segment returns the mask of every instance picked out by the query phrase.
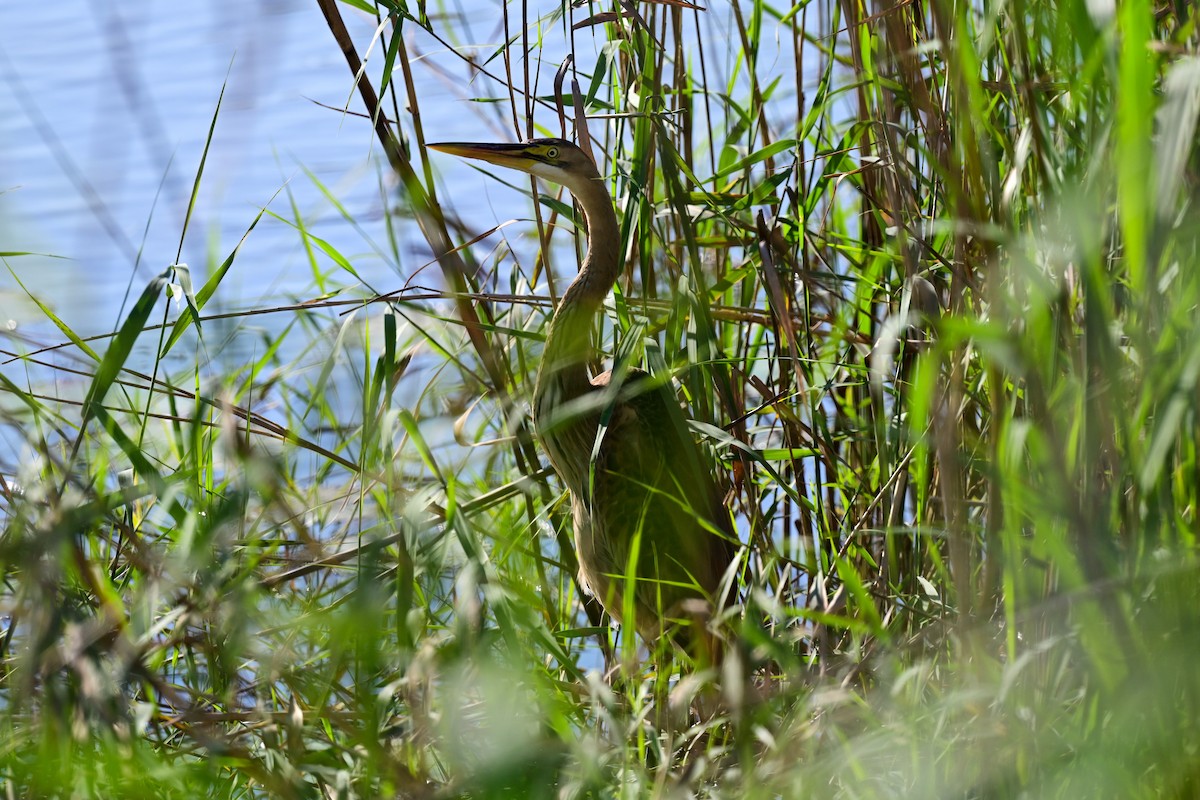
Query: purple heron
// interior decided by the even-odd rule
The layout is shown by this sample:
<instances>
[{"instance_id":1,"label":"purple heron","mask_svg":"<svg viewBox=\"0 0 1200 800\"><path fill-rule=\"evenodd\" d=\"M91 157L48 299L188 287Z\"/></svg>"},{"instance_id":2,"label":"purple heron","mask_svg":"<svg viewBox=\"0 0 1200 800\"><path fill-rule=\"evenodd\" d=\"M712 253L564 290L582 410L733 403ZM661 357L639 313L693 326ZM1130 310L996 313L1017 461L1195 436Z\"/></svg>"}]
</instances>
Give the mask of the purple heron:
<instances>
[{"instance_id":1,"label":"purple heron","mask_svg":"<svg viewBox=\"0 0 1200 800\"><path fill-rule=\"evenodd\" d=\"M592 160L574 144L561 139L540 139L518 144L456 143L429 144L432 149L525 172L567 188L582 211L587 225L587 251L578 274L566 289L549 325L533 396L533 420L537 437L570 496L581 582L617 622L628 620L650 647L665 633L695 657L711 663L719 654L707 623L721 602L722 580L732 560L734 538L729 518L703 453L691 435L669 386L638 369L609 371L589 379L588 364L594 361L593 321L621 271L620 232L611 197Z\"/></svg>"}]
</instances>

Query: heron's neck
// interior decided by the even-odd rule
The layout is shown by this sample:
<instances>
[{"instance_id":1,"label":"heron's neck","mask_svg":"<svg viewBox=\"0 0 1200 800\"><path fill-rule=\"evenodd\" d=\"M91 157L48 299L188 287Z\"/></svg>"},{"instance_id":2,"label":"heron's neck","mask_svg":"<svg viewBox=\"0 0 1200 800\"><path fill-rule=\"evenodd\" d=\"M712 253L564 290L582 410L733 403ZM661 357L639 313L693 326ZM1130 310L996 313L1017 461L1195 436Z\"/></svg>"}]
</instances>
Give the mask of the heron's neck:
<instances>
[{"instance_id":1,"label":"heron's neck","mask_svg":"<svg viewBox=\"0 0 1200 800\"><path fill-rule=\"evenodd\" d=\"M556 391L555 405L579 397L590 388L587 364L595 353L591 337L592 321L618 276L620 268L619 242L620 234L610 195L599 178L585 178L568 187L584 214L588 226L587 251L578 274L565 291L550 326L535 389L535 399L540 400L547 392Z\"/></svg>"}]
</instances>

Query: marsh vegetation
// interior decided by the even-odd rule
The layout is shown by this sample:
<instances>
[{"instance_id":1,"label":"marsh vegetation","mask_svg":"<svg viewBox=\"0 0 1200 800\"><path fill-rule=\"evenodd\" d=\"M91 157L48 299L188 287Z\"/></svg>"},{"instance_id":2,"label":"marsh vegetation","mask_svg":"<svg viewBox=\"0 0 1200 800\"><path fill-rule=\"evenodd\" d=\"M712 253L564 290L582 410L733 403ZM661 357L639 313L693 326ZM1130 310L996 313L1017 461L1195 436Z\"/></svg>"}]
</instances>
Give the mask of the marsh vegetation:
<instances>
[{"instance_id":1,"label":"marsh vegetation","mask_svg":"<svg viewBox=\"0 0 1200 800\"><path fill-rule=\"evenodd\" d=\"M313 270L311 295L270 308L213 303L244 264L230 242L203 274L172 266L146 287L111 336L85 341L39 297L60 339L0 339L0 424L21 433L23 453L0 467L0 777L11 796L306 797L1194 797L1200 780L1200 583L1196 556L1200 489L1200 357L1196 125L1200 102L1197 20L1190 4L1141 0L971 3L730 3L494 4L484 18L466 3L322 2L332 37L347 53L348 125L376 133L390 236L361 249L396 266L394 286L363 286L350 255L309 232L302 210L282 202L244 221L248 238L263 215L290 222ZM433 93L457 93L479 141L577 135L581 117L619 214L624 269L597 325L603 355L669 377L714 462L739 538L737 600L722 623L739 656L714 682L722 712L666 731L655 722L664 679L678 698L705 690L673 661L591 615L575 579L567 502L531 435L528 403L553 303L577 268L580 220L566 193L499 170L455 170L424 143L462 137L463 123L421 115ZM246 329L259 343L240 366L211 355ZM377 37L352 40L341 20L355 14L374 21ZM8 271L20 279L23 253L3 252Z\"/></svg>"}]
</instances>

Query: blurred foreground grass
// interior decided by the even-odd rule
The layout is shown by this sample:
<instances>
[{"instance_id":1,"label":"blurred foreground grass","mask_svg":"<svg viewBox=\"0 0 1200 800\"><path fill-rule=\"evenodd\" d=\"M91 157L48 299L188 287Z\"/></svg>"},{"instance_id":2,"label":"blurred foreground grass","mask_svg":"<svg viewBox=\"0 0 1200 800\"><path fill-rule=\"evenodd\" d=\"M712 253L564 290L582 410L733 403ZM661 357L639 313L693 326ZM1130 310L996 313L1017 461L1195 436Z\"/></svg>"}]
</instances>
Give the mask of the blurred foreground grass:
<instances>
[{"instance_id":1,"label":"blurred foreground grass","mask_svg":"<svg viewBox=\"0 0 1200 800\"><path fill-rule=\"evenodd\" d=\"M0 369L0 423L20 431L26 450L1 468L0 780L9 796L302 797L1193 797L1200 793L1200 582L1197 575L1200 363L1196 124L1200 101L1197 23L1190 4L1098 1L894 4L815 1L791 5L666 2L490 7L486 20L454 5L322 1L335 41L373 60L361 93L396 176L390 258L403 265L405 237L420 236L431 263L383 300L355 283L352 260L308 234L302 214L272 210L295 226L313 265L313 300L284 308L242 366L211 357L259 308L215 322L203 309L238 263L232 247L195 288L178 266L150 285L113 337L87 343L45 305L68 347L50 351L9 336ZM461 91L483 140L570 134L580 108L618 205L628 266L600 327L605 349L674 373L699 435L718 457L742 540L739 604L726 623L742 654L719 679L725 710L708 722L660 731L650 668L613 680L599 673L618 633L593 623L574 583L565 502L529 437L527 404L551 300L574 272L573 209L558 189L464 170L450 187L422 144L444 122L419 116L423 96ZM459 219L454 202L487 188L511 199L520 219ZM378 14L378 40L350 43L340 14ZM148 370L134 363L135 345L154 349ZM20 253L4 259L19 278Z\"/></svg>"}]
</instances>

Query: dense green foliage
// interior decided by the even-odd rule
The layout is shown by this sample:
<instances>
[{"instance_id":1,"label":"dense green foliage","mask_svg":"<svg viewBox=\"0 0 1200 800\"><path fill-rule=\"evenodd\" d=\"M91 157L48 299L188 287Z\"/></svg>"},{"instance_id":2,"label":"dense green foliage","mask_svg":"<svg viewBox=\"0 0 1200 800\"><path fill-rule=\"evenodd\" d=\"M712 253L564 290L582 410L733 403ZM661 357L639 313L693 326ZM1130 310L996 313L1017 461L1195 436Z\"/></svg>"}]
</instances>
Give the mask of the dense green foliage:
<instances>
[{"instance_id":1,"label":"dense green foliage","mask_svg":"<svg viewBox=\"0 0 1200 800\"><path fill-rule=\"evenodd\" d=\"M200 354L219 344L204 308L240 264L232 248L194 291L177 269L150 285L110 340L84 343L58 318L72 356L7 343L0 373L0 423L23 431L28 457L0 466L1 662L0 782L12 796L325 797L1193 797L1200 792L1200 589L1196 542L1200 501L1200 359L1196 123L1200 108L1199 37L1190 3L1091 0L903 3L818 0L794 5L657 2L503 7L482 23L452 3L323 2L335 40L373 58L363 96L395 176L392 253L408 286L380 299L356 283L352 260L309 234L299 211L285 212L311 257L314 301L292 307L240 371L218 374ZM603 349L673 378L720 470L742 539L739 603L728 615L725 634L739 643L723 674L677 680L671 697L682 708L703 681L720 686L720 713L702 722L659 726L667 655L641 653L591 616L574 582L567 503L530 437L527 403L552 302L575 270L574 212L567 196L508 173L469 171L422 146L449 136L419 110L429 92L469 92L481 140L576 134L576 117L588 115L591 147L617 201L628 267L599 325ZM506 184L526 200L521 220L458 218L455 200ZM377 14L379 40L350 43L341 14ZM430 266L412 263L403 242L427 242ZM574 52L556 102L553 75L564 52ZM135 343L156 353L149 371L132 362ZM168 302L167 284L183 288L186 304ZM251 308L221 324L251 324Z\"/></svg>"}]
</instances>

